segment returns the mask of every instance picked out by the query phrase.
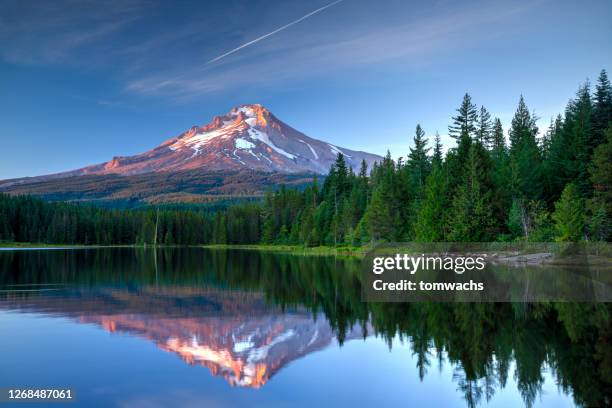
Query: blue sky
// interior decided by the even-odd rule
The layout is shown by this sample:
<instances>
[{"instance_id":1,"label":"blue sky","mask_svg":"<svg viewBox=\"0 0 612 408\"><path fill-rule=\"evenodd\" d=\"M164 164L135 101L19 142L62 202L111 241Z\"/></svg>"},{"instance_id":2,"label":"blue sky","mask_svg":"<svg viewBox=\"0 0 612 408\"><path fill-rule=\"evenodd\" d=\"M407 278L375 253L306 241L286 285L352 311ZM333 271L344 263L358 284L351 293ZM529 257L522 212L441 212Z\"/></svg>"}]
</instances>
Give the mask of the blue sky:
<instances>
[{"instance_id":1,"label":"blue sky","mask_svg":"<svg viewBox=\"0 0 612 408\"><path fill-rule=\"evenodd\" d=\"M309 135L341 146L383 154L389 148L394 157L405 156L417 123L421 123L429 135L446 133L449 120L467 90L475 102L484 105L507 126L521 93L545 124L560 111L587 77L594 81L602 68L612 70L612 1L522 1L486 2L381 0L305 1L283 0L174 1L111 0L107 1L0 1L0 179L58 172L144 151L196 124L201 124L241 103L262 103L285 122ZM242 48L219 59L215 59L248 43Z\"/></svg>"}]
</instances>

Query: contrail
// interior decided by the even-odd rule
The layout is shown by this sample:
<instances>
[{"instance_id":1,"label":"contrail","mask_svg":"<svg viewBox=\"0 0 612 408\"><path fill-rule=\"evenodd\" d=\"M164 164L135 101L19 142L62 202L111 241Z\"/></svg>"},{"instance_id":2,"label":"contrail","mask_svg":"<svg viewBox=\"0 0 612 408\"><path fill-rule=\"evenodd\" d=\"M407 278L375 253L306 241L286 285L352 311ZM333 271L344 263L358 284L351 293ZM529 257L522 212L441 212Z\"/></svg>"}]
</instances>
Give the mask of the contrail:
<instances>
[{"instance_id":1,"label":"contrail","mask_svg":"<svg viewBox=\"0 0 612 408\"><path fill-rule=\"evenodd\" d=\"M291 22L275 30L261 36L253 40L243 44L238 47L231 50L221 55L214 58L207 62L207 64L213 63L222 59L242 49L258 42L277 33L286 29L314 15L343 1L344 0L337 0L311 12L294 21Z\"/></svg>"}]
</instances>

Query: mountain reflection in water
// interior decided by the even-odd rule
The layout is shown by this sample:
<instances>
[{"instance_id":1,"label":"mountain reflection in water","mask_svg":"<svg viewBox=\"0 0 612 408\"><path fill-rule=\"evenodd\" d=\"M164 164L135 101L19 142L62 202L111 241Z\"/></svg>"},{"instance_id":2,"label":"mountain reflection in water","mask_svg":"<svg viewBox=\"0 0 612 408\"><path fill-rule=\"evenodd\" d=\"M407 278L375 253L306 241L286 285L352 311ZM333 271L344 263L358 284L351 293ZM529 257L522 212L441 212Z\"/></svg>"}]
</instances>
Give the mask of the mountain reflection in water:
<instances>
[{"instance_id":1,"label":"mountain reflection in water","mask_svg":"<svg viewBox=\"0 0 612 408\"><path fill-rule=\"evenodd\" d=\"M552 378L561 393L570 395L578 406L609 406L612 402L612 308L610 304L568 303L513 304L507 303L362 303L359 261L329 257L294 256L259 252L192 249L138 250L125 248L69 251L3 251L0 255L0 309L66 317L79 322L98 325L110 332L125 333L142 338L196 366L204 366L236 387L262 388L288 364L336 342L341 345L349 339L378 337L384 339L391 349L408 343L414 357L412 368L422 380L435 373L434 366L451 365L453 386L469 407L485 403L511 385L526 406L533 406L543 395L542 389L546 378ZM420 386L410 383L411 393Z\"/></svg>"},{"instance_id":2,"label":"mountain reflection in water","mask_svg":"<svg viewBox=\"0 0 612 408\"><path fill-rule=\"evenodd\" d=\"M335 338L334 332L322 314L314 320L312 314L297 310L284 312L278 308L266 307L261 294L212 289L174 288L170 290L161 290L154 288L143 288L138 291L108 290L89 291L60 289L49 296L17 297L0 302L0 307L15 310L43 313L71 318L79 322L96 324L112 333L125 333L138 336L154 342L160 349L177 354L188 364L208 367L212 374L222 376L230 385L256 388L261 387L283 366L307 354L321 349L331 344ZM362 337L361 327L348 333L347 338ZM185 304L190 308L190 317L180 317Z\"/></svg>"}]
</instances>

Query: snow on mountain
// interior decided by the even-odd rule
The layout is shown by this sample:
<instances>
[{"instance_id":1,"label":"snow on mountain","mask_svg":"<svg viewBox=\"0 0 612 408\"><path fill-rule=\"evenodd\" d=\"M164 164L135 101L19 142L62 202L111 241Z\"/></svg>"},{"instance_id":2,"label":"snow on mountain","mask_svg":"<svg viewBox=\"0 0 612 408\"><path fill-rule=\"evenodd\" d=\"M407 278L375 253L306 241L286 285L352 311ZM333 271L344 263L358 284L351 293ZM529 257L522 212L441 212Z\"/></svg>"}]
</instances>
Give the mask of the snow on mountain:
<instances>
[{"instance_id":1,"label":"snow on mountain","mask_svg":"<svg viewBox=\"0 0 612 408\"><path fill-rule=\"evenodd\" d=\"M53 200L104 201L112 202L125 200L149 203L207 201L211 195L230 195L257 196L279 184L299 187L311 182L313 174L327 174L338 154L342 152L347 163L357 172L363 159L370 169L375 161L383 160L380 156L351 150L309 137L279 120L263 106L256 104L234 107L226 115L214 117L211 122L203 126L196 126L146 152L132 156L117 156L106 162L70 171L54 174L5 180L0 180L0 191L15 194L31 194Z\"/></svg>"},{"instance_id":2,"label":"snow on mountain","mask_svg":"<svg viewBox=\"0 0 612 408\"><path fill-rule=\"evenodd\" d=\"M134 156L116 157L107 162L62 174L71 176L88 174L115 174L132 175L153 172L162 172L190 170L235 170L246 169L269 172L296 173L304 172L326 174L339 153L343 154L348 164L357 171L363 159L371 167L375 161L380 161L381 157L369 153L354 151L309 137L279 120L262 105L254 104L237 106L225 115L214 117L211 122L203 126L195 126L177 137L171 138L152 150Z\"/></svg>"}]
</instances>

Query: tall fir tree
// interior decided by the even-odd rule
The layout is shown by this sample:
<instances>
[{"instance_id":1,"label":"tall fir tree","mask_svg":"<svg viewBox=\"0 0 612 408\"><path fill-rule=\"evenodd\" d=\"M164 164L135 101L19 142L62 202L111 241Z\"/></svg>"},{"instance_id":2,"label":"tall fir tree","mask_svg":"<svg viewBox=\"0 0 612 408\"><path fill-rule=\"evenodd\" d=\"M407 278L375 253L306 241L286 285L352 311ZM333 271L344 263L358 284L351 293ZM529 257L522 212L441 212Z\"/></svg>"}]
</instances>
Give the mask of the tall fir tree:
<instances>
[{"instance_id":1,"label":"tall fir tree","mask_svg":"<svg viewBox=\"0 0 612 408\"><path fill-rule=\"evenodd\" d=\"M429 173L431 164L428 155L429 149L427 146L428 141L425 136L425 133L420 124L417 124L414 140L413 138L414 147L411 147L408 155L407 168L410 174L411 183L416 190L422 191L427 177Z\"/></svg>"},{"instance_id":2,"label":"tall fir tree","mask_svg":"<svg viewBox=\"0 0 612 408\"><path fill-rule=\"evenodd\" d=\"M487 148L490 148L492 144L492 130L491 115L483 105L479 111L477 122L476 137L481 144Z\"/></svg>"},{"instance_id":3,"label":"tall fir tree","mask_svg":"<svg viewBox=\"0 0 612 408\"><path fill-rule=\"evenodd\" d=\"M435 166L441 166L443 161L443 156L441 139L439 134L440 133L436 132L434 140L434 144L432 160L432 165Z\"/></svg>"},{"instance_id":4,"label":"tall fir tree","mask_svg":"<svg viewBox=\"0 0 612 408\"><path fill-rule=\"evenodd\" d=\"M368 206L365 215L365 221L372 240L376 241L384 239L389 240L395 235L395 229L396 214L393 213L393 209L389 205L391 198L390 186L385 183L380 183L377 188L373 191L371 201Z\"/></svg>"},{"instance_id":5,"label":"tall fir tree","mask_svg":"<svg viewBox=\"0 0 612 408\"><path fill-rule=\"evenodd\" d=\"M506 144L501 121L499 118L495 118L492 131L491 143L490 143L489 147L493 153L494 156L497 156L506 152Z\"/></svg>"},{"instance_id":6,"label":"tall fir tree","mask_svg":"<svg viewBox=\"0 0 612 408\"><path fill-rule=\"evenodd\" d=\"M453 138L459 142L462 136L466 135L471 138L475 138L477 131L476 122L477 124L478 116L476 105L472 103L471 97L467 92L463 98L461 105L457 110L457 114L452 119L452 123L449 127L449 136Z\"/></svg>"},{"instance_id":7,"label":"tall fir tree","mask_svg":"<svg viewBox=\"0 0 612 408\"><path fill-rule=\"evenodd\" d=\"M447 176L443 167L434 162L431 174L427 178L425 186L424 196L419 208L417 219L415 225L415 240L419 242L433 242L444 241L447 231L447 212L449 205L449 198Z\"/></svg>"},{"instance_id":8,"label":"tall fir tree","mask_svg":"<svg viewBox=\"0 0 612 408\"><path fill-rule=\"evenodd\" d=\"M594 193L593 197L589 202L591 217L589 224L589 233L591 238L596 240L609 241L612 239L612 126L606 132L607 141L596 148L593 157L593 161L590 167L591 180L594 187Z\"/></svg>"},{"instance_id":9,"label":"tall fir tree","mask_svg":"<svg viewBox=\"0 0 612 408\"><path fill-rule=\"evenodd\" d=\"M602 70L598 78L593 97L594 102L593 111L593 123L594 143L595 147L600 144L606 142L605 137L605 132L612 124L612 86L608 78L606 71Z\"/></svg>"},{"instance_id":10,"label":"tall fir tree","mask_svg":"<svg viewBox=\"0 0 612 408\"><path fill-rule=\"evenodd\" d=\"M512 178L512 185L513 195L517 198L527 200L535 200L540 199L542 192L541 158L536 138L538 131L536 124L537 117L529 112L523 97L521 95L517 110L512 120L509 132L510 146L510 162Z\"/></svg>"},{"instance_id":11,"label":"tall fir tree","mask_svg":"<svg viewBox=\"0 0 612 408\"><path fill-rule=\"evenodd\" d=\"M499 118L495 118L491 134L490 153L493 168L492 173L492 182L494 186L492 193L493 214L498 225L505 225L508 209L512 200L512 193L509 187L511 184L511 170L509 157L501 121Z\"/></svg>"},{"instance_id":12,"label":"tall fir tree","mask_svg":"<svg viewBox=\"0 0 612 408\"><path fill-rule=\"evenodd\" d=\"M592 187L588 168L596 143L593 131L592 122L593 107L590 95L590 87L588 81L578 90L575 106L574 104L573 126L570 130L576 146L575 157L576 185L582 197L590 197L592 194Z\"/></svg>"},{"instance_id":13,"label":"tall fir tree","mask_svg":"<svg viewBox=\"0 0 612 408\"><path fill-rule=\"evenodd\" d=\"M563 177L559 170L561 165L559 159L559 149L563 149L561 142L563 138L563 120L560 114L555 119L551 121L548 130L542 138L541 144L542 158L542 177L544 185L543 190L543 198L549 205L555 201L559 196L564 183L558 179Z\"/></svg>"},{"instance_id":14,"label":"tall fir tree","mask_svg":"<svg viewBox=\"0 0 612 408\"><path fill-rule=\"evenodd\" d=\"M480 142L477 141L471 144L465 168L463 179L455 193L450 212L450 225L449 240L457 242L484 242L492 239L494 223L491 198L491 183L490 179L491 167L490 160L486 151Z\"/></svg>"},{"instance_id":15,"label":"tall fir tree","mask_svg":"<svg viewBox=\"0 0 612 408\"><path fill-rule=\"evenodd\" d=\"M557 231L556 240L560 242L565 242L569 241L574 242L579 241L583 235L585 223L585 218L584 199L581 197L578 189L574 183L569 183L564 189L559 200L555 205L555 211L552 216Z\"/></svg>"}]
</instances>

